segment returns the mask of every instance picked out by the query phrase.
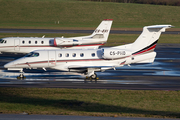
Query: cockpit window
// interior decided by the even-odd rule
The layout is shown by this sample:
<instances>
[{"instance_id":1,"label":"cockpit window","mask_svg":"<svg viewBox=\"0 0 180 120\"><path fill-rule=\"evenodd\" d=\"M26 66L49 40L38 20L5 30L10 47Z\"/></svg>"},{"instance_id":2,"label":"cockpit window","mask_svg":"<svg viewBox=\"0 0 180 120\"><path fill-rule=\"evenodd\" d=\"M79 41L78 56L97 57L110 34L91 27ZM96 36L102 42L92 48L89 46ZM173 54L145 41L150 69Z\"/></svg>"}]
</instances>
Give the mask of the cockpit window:
<instances>
[{"instance_id":1,"label":"cockpit window","mask_svg":"<svg viewBox=\"0 0 180 120\"><path fill-rule=\"evenodd\" d=\"M29 53L24 57L38 57L39 55L39 53L35 52L31 52Z\"/></svg>"},{"instance_id":2,"label":"cockpit window","mask_svg":"<svg viewBox=\"0 0 180 120\"><path fill-rule=\"evenodd\" d=\"M35 53L31 56L34 57L38 57L39 55L39 53Z\"/></svg>"},{"instance_id":3,"label":"cockpit window","mask_svg":"<svg viewBox=\"0 0 180 120\"><path fill-rule=\"evenodd\" d=\"M3 39L0 39L0 43L4 42L3 41Z\"/></svg>"},{"instance_id":4,"label":"cockpit window","mask_svg":"<svg viewBox=\"0 0 180 120\"><path fill-rule=\"evenodd\" d=\"M0 39L0 44L5 43L6 43L6 40Z\"/></svg>"}]
</instances>

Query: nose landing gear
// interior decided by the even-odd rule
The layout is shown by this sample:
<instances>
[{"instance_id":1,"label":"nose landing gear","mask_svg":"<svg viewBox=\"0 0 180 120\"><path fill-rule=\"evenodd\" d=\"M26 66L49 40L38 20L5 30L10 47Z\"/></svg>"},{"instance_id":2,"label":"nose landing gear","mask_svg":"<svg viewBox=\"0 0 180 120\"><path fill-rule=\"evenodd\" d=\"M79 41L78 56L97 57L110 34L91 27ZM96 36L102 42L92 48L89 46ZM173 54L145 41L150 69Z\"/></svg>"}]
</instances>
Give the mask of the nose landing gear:
<instances>
[{"instance_id":1,"label":"nose landing gear","mask_svg":"<svg viewBox=\"0 0 180 120\"><path fill-rule=\"evenodd\" d=\"M23 70L20 70L20 74L21 75L17 76L17 80L18 79L22 80L26 78L24 75L24 74Z\"/></svg>"}]
</instances>

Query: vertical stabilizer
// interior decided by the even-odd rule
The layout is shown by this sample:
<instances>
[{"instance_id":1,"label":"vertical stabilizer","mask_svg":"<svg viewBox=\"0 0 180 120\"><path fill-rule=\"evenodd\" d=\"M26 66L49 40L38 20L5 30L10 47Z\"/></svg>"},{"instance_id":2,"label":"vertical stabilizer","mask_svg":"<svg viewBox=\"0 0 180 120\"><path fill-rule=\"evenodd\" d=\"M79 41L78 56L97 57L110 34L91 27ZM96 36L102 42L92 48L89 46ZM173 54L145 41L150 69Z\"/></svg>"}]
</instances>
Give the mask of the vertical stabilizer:
<instances>
[{"instance_id":1,"label":"vertical stabilizer","mask_svg":"<svg viewBox=\"0 0 180 120\"><path fill-rule=\"evenodd\" d=\"M164 31L168 28L170 28L173 26L169 25L155 25L151 26L146 26L143 28L143 32L141 34L132 45L132 51L133 55L135 55L147 52L153 51L159 38L161 34L161 32L166 32Z\"/></svg>"},{"instance_id":2,"label":"vertical stabilizer","mask_svg":"<svg viewBox=\"0 0 180 120\"><path fill-rule=\"evenodd\" d=\"M103 41L107 41L108 39L108 38L112 24L113 20L111 19L107 19L103 20L100 24L95 30L92 34L91 37L94 38L100 38L105 40Z\"/></svg>"}]
</instances>

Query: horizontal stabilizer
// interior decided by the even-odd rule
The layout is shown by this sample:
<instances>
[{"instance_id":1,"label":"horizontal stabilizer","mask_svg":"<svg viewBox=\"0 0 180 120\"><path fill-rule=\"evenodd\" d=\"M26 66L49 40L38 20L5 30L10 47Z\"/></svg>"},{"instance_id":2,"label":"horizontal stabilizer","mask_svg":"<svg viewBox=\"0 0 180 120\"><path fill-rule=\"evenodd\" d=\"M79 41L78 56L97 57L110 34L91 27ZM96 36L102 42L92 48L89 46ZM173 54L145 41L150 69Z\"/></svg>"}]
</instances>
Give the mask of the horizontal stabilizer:
<instances>
[{"instance_id":1,"label":"horizontal stabilizer","mask_svg":"<svg viewBox=\"0 0 180 120\"><path fill-rule=\"evenodd\" d=\"M164 31L168 28L175 27L171 25L153 25L151 26L147 26L147 30L148 29L152 32L166 32Z\"/></svg>"},{"instance_id":2,"label":"horizontal stabilizer","mask_svg":"<svg viewBox=\"0 0 180 120\"><path fill-rule=\"evenodd\" d=\"M153 25L152 26L148 26L146 27L150 29L153 28L170 28L175 26L169 25Z\"/></svg>"},{"instance_id":3,"label":"horizontal stabilizer","mask_svg":"<svg viewBox=\"0 0 180 120\"><path fill-rule=\"evenodd\" d=\"M151 59L149 59L142 61L136 62L139 63L153 63L155 59L155 57Z\"/></svg>"}]
</instances>

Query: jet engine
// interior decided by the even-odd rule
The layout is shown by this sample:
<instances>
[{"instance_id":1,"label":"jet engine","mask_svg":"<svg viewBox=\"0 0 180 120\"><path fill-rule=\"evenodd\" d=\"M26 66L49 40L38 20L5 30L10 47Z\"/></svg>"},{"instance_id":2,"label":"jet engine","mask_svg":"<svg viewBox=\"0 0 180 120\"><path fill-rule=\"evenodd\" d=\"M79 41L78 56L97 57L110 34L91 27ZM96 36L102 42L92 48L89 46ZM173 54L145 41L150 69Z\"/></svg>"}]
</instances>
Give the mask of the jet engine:
<instances>
[{"instance_id":1,"label":"jet engine","mask_svg":"<svg viewBox=\"0 0 180 120\"><path fill-rule=\"evenodd\" d=\"M54 38L54 46L70 46L79 45L80 44L78 40L65 38Z\"/></svg>"},{"instance_id":2,"label":"jet engine","mask_svg":"<svg viewBox=\"0 0 180 120\"><path fill-rule=\"evenodd\" d=\"M109 48L105 49L107 48L101 50L103 50L103 55L101 56L105 59L117 59L126 57L131 55L132 54L131 51L130 51L123 49Z\"/></svg>"}]
</instances>

